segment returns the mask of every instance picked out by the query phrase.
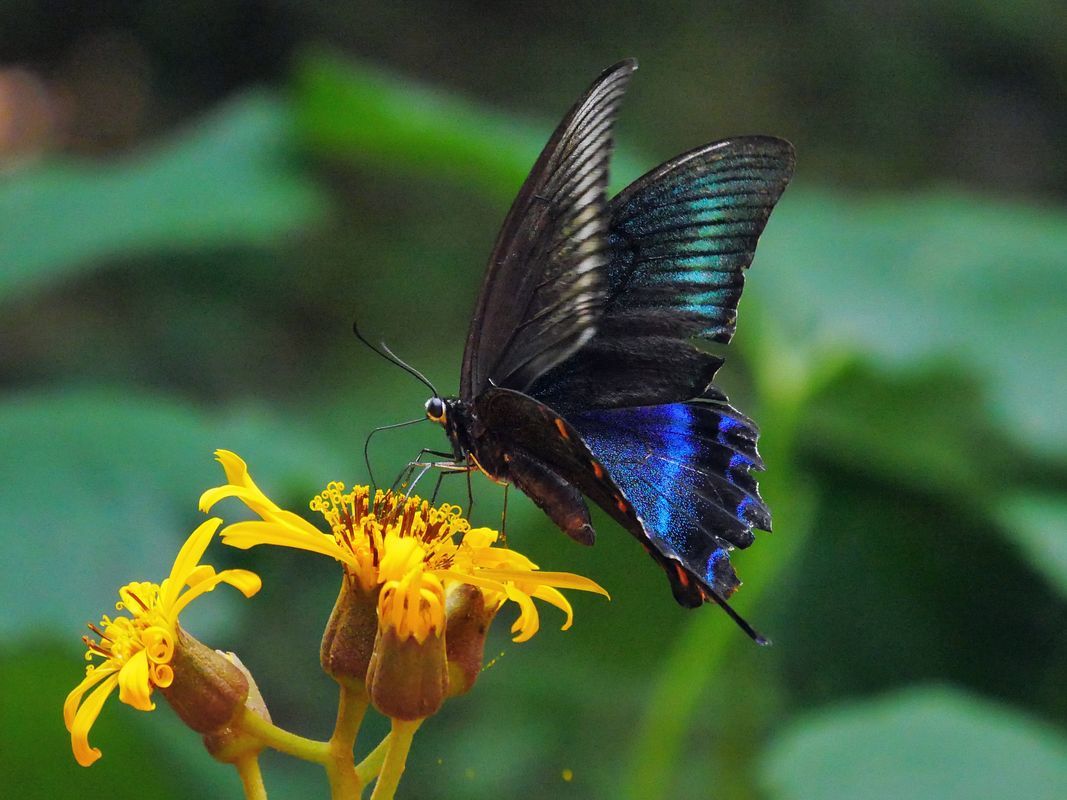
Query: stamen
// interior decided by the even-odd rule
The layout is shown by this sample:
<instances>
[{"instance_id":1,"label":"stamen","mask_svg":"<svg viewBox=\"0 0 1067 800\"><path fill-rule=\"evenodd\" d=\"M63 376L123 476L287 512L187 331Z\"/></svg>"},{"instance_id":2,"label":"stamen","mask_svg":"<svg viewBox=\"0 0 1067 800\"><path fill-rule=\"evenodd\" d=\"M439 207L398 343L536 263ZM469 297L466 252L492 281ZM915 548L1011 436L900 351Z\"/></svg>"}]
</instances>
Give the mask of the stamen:
<instances>
[{"instance_id":1,"label":"stamen","mask_svg":"<svg viewBox=\"0 0 1067 800\"><path fill-rule=\"evenodd\" d=\"M99 643L87 636L83 636L82 640L89 651L106 659L110 659L113 654L110 649L106 649Z\"/></svg>"},{"instance_id":2,"label":"stamen","mask_svg":"<svg viewBox=\"0 0 1067 800\"><path fill-rule=\"evenodd\" d=\"M107 633L99 628L95 623L89 622L91 623L87 623L87 627L94 633L102 639L100 640L112 641L111 637L107 635Z\"/></svg>"},{"instance_id":3,"label":"stamen","mask_svg":"<svg viewBox=\"0 0 1067 800\"><path fill-rule=\"evenodd\" d=\"M143 611L147 611L149 607L138 595L128 588L125 593L132 598L141 606Z\"/></svg>"}]
</instances>

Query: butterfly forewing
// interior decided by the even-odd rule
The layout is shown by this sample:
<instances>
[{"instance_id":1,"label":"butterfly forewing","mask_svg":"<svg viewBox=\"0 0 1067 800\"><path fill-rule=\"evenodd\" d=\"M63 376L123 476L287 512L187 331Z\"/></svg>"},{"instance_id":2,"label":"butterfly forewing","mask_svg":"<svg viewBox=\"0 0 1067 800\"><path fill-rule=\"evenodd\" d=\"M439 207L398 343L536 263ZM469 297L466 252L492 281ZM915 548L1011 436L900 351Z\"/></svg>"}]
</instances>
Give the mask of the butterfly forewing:
<instances>
[{"instance_id":1,"label":"butterfly forewing","mask_svg":"<svg viewBox=\"0 0 1067 800\"><path fill-rule=\"evenodd\" d=\"M524 390L541 374L565 359L593 335L607 287L607 236L606 191L616 112L636 63L630 59L605 71L569 112L544 149L509 212L495 246L471 324L464 355L460 396L468 401L491 385Z\"/></svg>"},{"instance_id":2,"label":"butterfly forewing","mask_svg":"<svg viewBox=\"0 0 1067 800\"><path fill-rule=\"evenodd\" d=\"M793 147L783 140L759 136L734 139L703 146L654 169L611 200L609 236L610 260L608 292L595 334L584 347L544 376L529 391L558 410L623 407L677 402L701 395L722 362L718 357L695 349L688 340L695 335L727 343L735 330L737 306L744 284L744 270L751 264L759 237L774 206L792 175L794 160Z\"/></svg>"}]
</instances>

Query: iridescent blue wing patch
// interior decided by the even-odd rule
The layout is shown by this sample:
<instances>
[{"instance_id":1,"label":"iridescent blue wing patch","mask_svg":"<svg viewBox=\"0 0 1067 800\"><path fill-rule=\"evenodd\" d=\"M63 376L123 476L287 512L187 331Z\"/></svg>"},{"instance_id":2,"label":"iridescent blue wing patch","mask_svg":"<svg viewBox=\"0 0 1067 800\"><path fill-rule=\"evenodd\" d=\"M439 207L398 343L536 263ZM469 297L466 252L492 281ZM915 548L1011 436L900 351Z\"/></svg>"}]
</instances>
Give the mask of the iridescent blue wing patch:
<instances>
[{"instance_id":1,"label":"iridescent blue wing patch","mask_svg":"<svg viewBox=\"0 0 1067 800\"><path fill-rule=\"evenodd\" d=\"M644 407L581 412L568 417L598 462L603 465L634 508L652 545L663 555L680 563L688 574L683 576L667 570L678 601L693 605L701 584L727 599L739 585L728 555L730 549L747 547L754 540L753 528L770 530L771 516L760 495L751 470L764 468L756 446L758 432L753 422L723 401L699 400L690 402Z\"/></svg>"}]
</instances>

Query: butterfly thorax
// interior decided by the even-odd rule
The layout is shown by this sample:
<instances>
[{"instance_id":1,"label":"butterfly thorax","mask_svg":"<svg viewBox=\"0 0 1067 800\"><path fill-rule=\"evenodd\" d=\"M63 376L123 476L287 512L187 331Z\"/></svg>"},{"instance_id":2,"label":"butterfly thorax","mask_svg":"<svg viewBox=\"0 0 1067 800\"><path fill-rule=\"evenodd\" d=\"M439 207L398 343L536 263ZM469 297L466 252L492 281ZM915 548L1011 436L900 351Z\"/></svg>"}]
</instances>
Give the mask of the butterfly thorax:
<instances>
[{"instance_id":1,"label":"butterfly thorax","mask_svg":"<svg viewBox=\"0 0 1067 800\"><path fill-rule=\"evenodd\" d=\"M426 405L428 419L442 426L449 439L455 460L462 463L468 463L496 482L505 483L509 482L506 457L502 446L480 420L473 405L457 397L432 398Z\"/></svg>"}]
</instances>

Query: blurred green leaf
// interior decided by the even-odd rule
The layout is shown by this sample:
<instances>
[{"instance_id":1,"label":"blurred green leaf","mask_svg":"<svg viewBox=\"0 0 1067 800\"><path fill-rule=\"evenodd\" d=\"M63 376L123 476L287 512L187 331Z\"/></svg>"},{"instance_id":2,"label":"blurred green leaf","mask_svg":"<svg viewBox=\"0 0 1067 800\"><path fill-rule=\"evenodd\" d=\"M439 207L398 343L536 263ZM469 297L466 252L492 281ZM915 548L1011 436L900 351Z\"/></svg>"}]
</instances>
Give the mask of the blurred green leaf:
<instances>
[{"instance_id":1,"label":"blurred green leaf","mask_svg":"<svg viewBox=\"0 0 1067 800\"><path fill-rule=\"evenodd\" d=\"M1025 461L1014 442L989 421L979 380L950 367L934 365L918 370L902 370L890 376L866 363L854 364L817 397L801 430L801 447L808 455L852 469L856 474L902 485L921 495L939 494L966 502L975 510L992 513L1001 496L1026 480Z\"/></svg>"},{"instance_id":2,"label":"blurred green leaf","mask_svg":"<svg viewBox=\"0 0 1067 800\"><path fill-rule=\"evenodd\" d=\"M64 728L61 710L65 696L84 676L85 663L77 647L61 647L38 638L6 648L0 656L0 673L4 679L4 698L0 705L0 725L13 737L0 751L3 796L31 800L86 796L99 796L122 800L150 797L165 800L196 796L235 796L240 788L236 775L208 757L195 733L183 727L163 702L159 710L149 715L120 704L116 693L104 709L90 735L90 743L102 749L103 757L88 769L78 766L71 752L69 735Z\"/></svg>"},{"instance_id":3,"label":"blurred green leaf","mask_svg":"<svg viewBox=\"0 0 1067 800\"><path fill-rule=\"evenodd\" d=\"M254 408L233 408L224 415L208 415L180 402L126 393L84 391L64 395L24 394L0 402L0 506L6 510L1 536L7 564L18 564L18 579L0 582L0 605L8 610L0 620L3 635L45 627L66 630L75 642L85 623L112 608L117 588L128 580L161 579L169 569L180 543L205 516L196 509L200 492L223 481L222 472L211 456L216 448L234 449L247 459L256 476L270 482L281 500L287 487L304 508L308 497L338 475L345 460L293 423ZM218 621L237 599L221 593L212 603L191 607L190 612ZM224 547L215 556L225 558L232 556Z\"/></svg>"},{"instance_id":4,"label":"blurred green leaf","mask_svg":"<svg viewBox=\"0 0 1067 800\"><path fill-rule=\"evenodd\" d=\"M301 62L296 75L297 119L306 144L318 152L425 174L444 174L480 184L491 191L509 192L521 183L544 143L541 132L534 126L450 95L447 91L424 87L370 64L354 62L324 53L312 53Z\"/></svg>"},{"instance_id":5,"label":"blurred green leaf","mask_svg":"<svg viewBox=\"0 0 1067 800\"><path fill-rule=\"evenodd\" d=\"M1032 800L1054 800L1067 794L1067 739L1055 730L1020 713L944 687L909 691L868 703L816 713L791 725L764 755L761 779L774 800L843 800L848 797L869 800L1000 800L1016 797Z\"/></svg>"},{"instance_id":6,"label":"blurred green leaf","mask_svg":"<svg viewBox=\"0 0 1067 800\"><path fill-rule=\"evenodd\" d=\"M1067 314L1062 313L1067 291L1067 272L1063 268L1063 253L1067 251L1067 216L1062 212L1002 204L962 196L913 194L864 200L839 198L797 187L787 192L760 245L760 259L770 277L752 282L751 292L797 340L816 350L857 352L888 368L950 358L971 369L983 382L1004 432L1040 452L1062 458L1067 449L1067 418L1062 414L1060 398L1067 395L1063 342L1067 339ZM932 394L928 403L946 402Z\"/></svg>"},{"instance_id":7,"label":"blurred green leaf","mask_svg":"<svg viewBox=\"0 0 1067 800\"><path fill-rule=\"evenodd\" d=\"M1061 496L1030 494L1021 494L1006 499L1000 506L1001 523L1037 572L1042 573L1061 594L1067 594L1067 499Z\"/></svg>"},{"instance_id":8,"label":"blurred green leaf","mask_svg":"<svg viewBox=\"0 0 1067 800\"><path fill-rule=\"evenodd\" d=\"M1067 705L1061 688L1067 684L1067 662L1063 660L1067 607L1036 575L987 510L966 498L914 486L892 475L885 478L822 459L806 462L805 473L825 489L811 529L817 532L792 560L773 591L776 601L767 624L777 643L768 657L776 659L779 676L797 705L823 704L837 697L866 695L898 688L911 682L947 680L991 697L1022 705L1061 721L1067 719Z\"/></svg>"},{"instance_id":9,"label":"blurred green leaf","mask_svg":"<svg viewBox=\"0 0 1067 800\"><path fill-rule=\"evenodd\" d=\"M296 74L297 119L306 144L315 152L422 175L438 176L468 184L510 201L530 170L548 138L554 122L539 123L491 109L443 90L421 85L374 66L315 51L302 60ZM575 98L584 86L579 78L575 87Z\"/></svg>"},{"instance_id":10,"label":"blurred green leaf","mask_svg":"<svg viewBox=\"0 0 1067 800\"><path fill-rule=\"evenodd\" d=\"M262 245L308 224L324 207L315 186L296 171L290 161L290 114L285 104L266 92L255 92L237 98L200 123L150 151L115 162L56 161L25 169L0 183L0 297L9 298L16 292L29 291L85 269L98 260L159 250L180 250L228 245Z\"/></svg>"}]
</instances>

